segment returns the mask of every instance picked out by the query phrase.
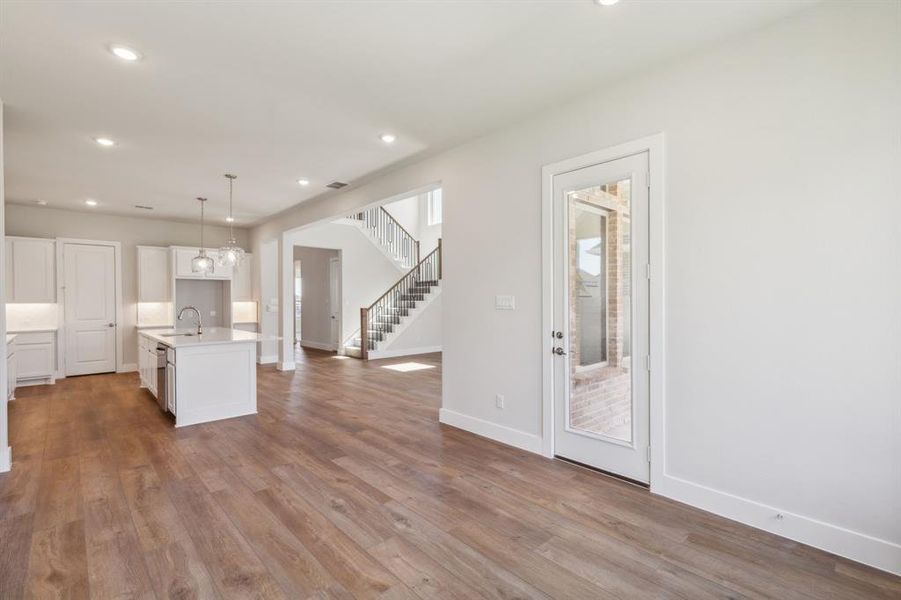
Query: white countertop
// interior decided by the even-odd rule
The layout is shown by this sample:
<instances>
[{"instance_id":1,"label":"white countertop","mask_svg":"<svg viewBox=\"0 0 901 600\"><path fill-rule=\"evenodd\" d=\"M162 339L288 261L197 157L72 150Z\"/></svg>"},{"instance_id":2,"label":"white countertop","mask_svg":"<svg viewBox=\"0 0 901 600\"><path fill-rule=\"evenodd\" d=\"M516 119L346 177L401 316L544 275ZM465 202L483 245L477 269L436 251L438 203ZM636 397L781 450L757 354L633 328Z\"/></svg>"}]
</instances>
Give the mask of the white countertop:
<instances>
[{"instance_id":1,"label":"white countertop","mask_svg":"<svg viewBox=\"0 0 901 600\"><path fill-rule=\"evenodd\" d=\"M196 334L196 328L185 328L173 329L169 328L140 330L139 334L157 342L173 348L192 347L208 345L253 342L261 341L264 337L259 334L230 328L211 327L204 329L201 336L185 334Z\"/></svg>"}]
</instances>

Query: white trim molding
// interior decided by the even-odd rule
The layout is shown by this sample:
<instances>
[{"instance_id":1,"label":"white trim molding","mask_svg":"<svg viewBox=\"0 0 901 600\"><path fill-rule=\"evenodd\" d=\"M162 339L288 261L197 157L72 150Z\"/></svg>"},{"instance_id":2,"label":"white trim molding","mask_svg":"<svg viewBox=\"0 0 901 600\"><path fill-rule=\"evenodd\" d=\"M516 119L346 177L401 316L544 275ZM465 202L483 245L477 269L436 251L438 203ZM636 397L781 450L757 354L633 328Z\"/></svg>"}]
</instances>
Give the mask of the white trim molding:
<instances>
[{"instance_id":1,"label":"white trim molding","mask_svg":"<svg viewBox=\"0 0 901 600\"><path fill-rule=\"evenodd\" d=\"M428 346L424 347L408 348L380 351L376 350L368 353L369 360L385 359L433 353L442 352L442 348L439 344L435 346Z\"/></svg>"},{"instance_id":2,"label":"white trim molding","mask_svg":"<svg viewBox=\"0 0 901 600\"><path fill-rule=\"evenodd\" d=\"M262 356L262 355L258 357L257 363L261 365L273 364L278 362L278 355L270 355Z\"/></svg>"},{"instance_id":3,"label":"white trim molding","mask_svg":"<svg viewBox=\"0 0 901 600\"><path fill-rule=\"evenodd\" d=\"M329 351L337 351L337 346L333 343L320 342L307 340L301 340L299 343L301 347Z\"/></svg>"},{"instance_id":4,"label":"white trim molding","mask_svg":"<svg viewBox=\"0 0 901 600\"><path fill-rule=\"evenodd\" d=\"M901 545L865 534L846 529L839 526L787 511L664 473L655 483L652 492L765 531L821 549L882 570L901 575Z\"/></svg>"},{"instance_id":5,"label":"white trim molding","mask_svg":"<svg viewBox=\"0 0 901 600\"><path fill-rule=\"evenodd\" d=\"M528 433L447 409L442 407L439 411L439 422L502 443L533 453L541 454L541 437Z\"/></svg>"},{"instance_id":6,"label":"white trim molding","mask_svg":"<svg viewBox=\"0 0 901 600\"><path fill-rule=\"evenodd\" d=\"M12 460L12 450L11 446L8 446L1 450L0 451L0 473L7 472L11 470Z\"/></svg>"}]
</instances>

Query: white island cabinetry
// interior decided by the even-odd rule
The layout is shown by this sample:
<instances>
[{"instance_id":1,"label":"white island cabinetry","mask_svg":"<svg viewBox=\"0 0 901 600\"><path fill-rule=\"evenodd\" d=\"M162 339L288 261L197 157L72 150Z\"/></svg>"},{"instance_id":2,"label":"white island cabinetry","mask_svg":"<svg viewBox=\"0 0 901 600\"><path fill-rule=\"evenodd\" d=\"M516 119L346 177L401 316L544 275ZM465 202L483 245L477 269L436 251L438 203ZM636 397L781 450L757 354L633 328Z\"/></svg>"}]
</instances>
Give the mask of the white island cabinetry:
<instances>
[{"instance_id":1,"label":"white island cabinetry","mask_svg":"<svg viewBox=\"0 0 901 600\"><path fill-rule=\"evenodd\" d=\"M256 384L256 345L260 338L258 334L227 328L210 328L204 330L202 335L194 335L194 329L156 329L140 331L143 348L156 347L161 344L167 347L166 390L154 390L154 397L165 392L168 409L174 414L176 427L196 424L257 413ZM157 385L154 381L143 384Z\"/></svg>"}]
</instances>

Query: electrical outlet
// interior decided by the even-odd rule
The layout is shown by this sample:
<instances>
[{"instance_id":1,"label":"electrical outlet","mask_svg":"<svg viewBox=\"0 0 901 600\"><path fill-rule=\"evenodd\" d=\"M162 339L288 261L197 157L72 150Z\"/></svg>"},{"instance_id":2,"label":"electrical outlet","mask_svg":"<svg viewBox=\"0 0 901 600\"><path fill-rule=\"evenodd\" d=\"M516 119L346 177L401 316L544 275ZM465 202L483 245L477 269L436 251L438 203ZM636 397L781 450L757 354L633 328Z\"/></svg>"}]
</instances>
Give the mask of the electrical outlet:
<instances>
[{"instance_id":1,"label":"electrical outlet","mask_svg":"<svg viewBox=\"0 0 901 600\"><path fill-rule=\"evenodd\" d=\"M215 310L211 310L210 312L210 316L213 317L215 317L217 313Z\"/></svg>"},{"instance_id":2,"label":"electrical outlet","mask_svg":"<svg viewBox=\"0 0 901 600\"><path fill-rule=\"evenodd\" d=\"M501 409L505 408L504 407L504 396L501 394L496 394L495 400L496 406L496 408Z\"/></svg>"}]
</instances>

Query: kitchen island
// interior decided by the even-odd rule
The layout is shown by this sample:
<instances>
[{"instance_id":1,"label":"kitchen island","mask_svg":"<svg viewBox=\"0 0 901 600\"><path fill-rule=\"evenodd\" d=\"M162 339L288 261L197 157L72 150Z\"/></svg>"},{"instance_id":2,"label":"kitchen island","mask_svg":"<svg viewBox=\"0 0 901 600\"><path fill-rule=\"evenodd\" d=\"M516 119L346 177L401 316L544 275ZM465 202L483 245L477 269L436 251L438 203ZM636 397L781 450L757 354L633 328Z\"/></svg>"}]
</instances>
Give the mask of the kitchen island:
<instances>
[{"instance_id":1,"label":"kitchen island","mask_svg":"<svg viewBox=\"0 0 901 600\"><path fill-rule=\"evenodd\" d=\"M162 410L172 413L175 418L175 426L179 427L257 413L256 380L256 344L262 338L258 334L234 329L214 327L205 329L198 335L195 329L148 329L139 331L139 367L142 387L146 387L157 399Z\"/></svg>"}]
</instances>

